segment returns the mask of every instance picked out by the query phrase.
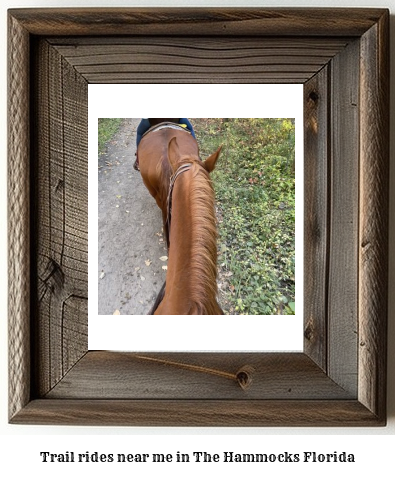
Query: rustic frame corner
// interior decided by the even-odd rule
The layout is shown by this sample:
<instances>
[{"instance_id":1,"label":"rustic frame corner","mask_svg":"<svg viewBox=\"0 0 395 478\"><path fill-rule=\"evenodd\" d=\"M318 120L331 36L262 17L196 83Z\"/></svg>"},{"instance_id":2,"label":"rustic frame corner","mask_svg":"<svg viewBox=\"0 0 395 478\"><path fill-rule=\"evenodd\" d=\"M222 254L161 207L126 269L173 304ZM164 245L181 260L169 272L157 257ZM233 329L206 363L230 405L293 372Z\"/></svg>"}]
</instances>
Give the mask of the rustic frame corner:
<instances>
[{"instance_id":1,"label":"rustic frame corner","mask_svg":"<svg viewBox=\"0 0 395 478\"><path fill-rule=\"evenodd\" d=\"M381 426L386 424L386 364L389 126L389 11L381 9L17 9L9 11L9 387L9 423L35 424L189 426ZM305 120L305 304L304 353L192 353L142 354L87 350L87 84L110 83L215 83L304 83Z\"/></svg>"}]
</instances>

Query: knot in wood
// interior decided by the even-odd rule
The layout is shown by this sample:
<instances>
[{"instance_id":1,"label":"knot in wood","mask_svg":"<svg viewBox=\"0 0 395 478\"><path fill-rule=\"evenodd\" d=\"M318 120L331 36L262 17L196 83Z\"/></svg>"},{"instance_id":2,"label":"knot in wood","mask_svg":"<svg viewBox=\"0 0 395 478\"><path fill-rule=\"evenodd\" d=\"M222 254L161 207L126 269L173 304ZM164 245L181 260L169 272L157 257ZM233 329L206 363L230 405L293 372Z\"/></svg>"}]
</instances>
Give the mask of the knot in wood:
<instances>
[{"instance_id":1,"label":"knot in wood","mask_svg":"<svg viewBox=\"0 0 395 478\"><path fill-rule=\"evenodd\" d=\"M236 377L239 384L242 389L245 390L251 386L253 379L253 373L255 370L252 366L248 365L245 365L247 366L243 366L236 374Z\"/></svg>"},{"instance_id":2,"label":"knot in wood","mask_svg":"<svg viewBox=\"0 0 395 478\"><path fill-rule=\"evenodd\" d=\"M309 94L309 101L310 99L313 103L317 103L319 99L319 96L317 92L315 91L311 91Z\"/></svg>"}]
</instances>

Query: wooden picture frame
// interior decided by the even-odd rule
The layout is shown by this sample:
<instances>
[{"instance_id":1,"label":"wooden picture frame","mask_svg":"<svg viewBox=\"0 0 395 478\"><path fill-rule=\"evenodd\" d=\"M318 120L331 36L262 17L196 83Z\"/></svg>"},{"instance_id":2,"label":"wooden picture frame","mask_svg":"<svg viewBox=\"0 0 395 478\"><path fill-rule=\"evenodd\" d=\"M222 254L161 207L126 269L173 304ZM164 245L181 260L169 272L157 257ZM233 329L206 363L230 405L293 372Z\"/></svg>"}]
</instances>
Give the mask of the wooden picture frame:
<instances>
[{"instance_id":1,"label":"wooden picture frame","mask_svg":"<svg viewBox=\"0 0 395 478\"><path fill-rule=\"evenodd\" d=\"M165 426L383 426L386 422L386 356L389 128L389 12L382 9L17 9L9 11L9 418L11 423L36 424ZM87 350L87 84L96 82L113 83L204 83L303 83L305 112L305 256L304 353L158 353L142 354Z\"/></svg>"}]
</instances>

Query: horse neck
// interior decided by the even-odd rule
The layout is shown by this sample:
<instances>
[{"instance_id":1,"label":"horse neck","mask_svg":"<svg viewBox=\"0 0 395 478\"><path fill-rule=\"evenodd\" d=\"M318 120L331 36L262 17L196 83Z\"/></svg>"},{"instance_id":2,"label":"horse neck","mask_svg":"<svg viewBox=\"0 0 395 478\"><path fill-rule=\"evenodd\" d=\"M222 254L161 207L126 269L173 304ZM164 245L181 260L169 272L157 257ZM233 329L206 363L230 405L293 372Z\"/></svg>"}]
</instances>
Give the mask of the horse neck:
<instances>
[{"instance_id":1,"label":"horse neck","mask_svg":"<svg viewBox=\"0 0 395 478\"><path fill-rule=\"evenodd\" d=\"M216 279L217 273L217 249L216 240L217 236L214 206L214 192L208 175L200 165L194 163L191 169L181 174L175 184L173 191L169 257L166 285L166 291L169 300L183 302L185 307L194 309L196 314L219 314L218 305L216 301L217 289Z\"/></svg>"}]
</instances>

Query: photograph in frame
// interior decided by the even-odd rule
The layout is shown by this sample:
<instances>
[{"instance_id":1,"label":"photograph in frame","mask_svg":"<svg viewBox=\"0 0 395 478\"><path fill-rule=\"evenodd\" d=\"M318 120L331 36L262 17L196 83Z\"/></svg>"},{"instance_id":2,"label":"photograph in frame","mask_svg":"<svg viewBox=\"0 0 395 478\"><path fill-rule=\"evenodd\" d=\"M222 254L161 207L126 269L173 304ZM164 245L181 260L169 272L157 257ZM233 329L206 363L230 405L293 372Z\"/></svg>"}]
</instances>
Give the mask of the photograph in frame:
<instances>
[{"instance_id":1,"label":"photograph in frame","mask_svg":"<svg viewBox=\"0 0 395 478\"><path fill-rule=\"evenodd\" d=\"M240 254L254 254L254 235L249 226L239 232L245 236L251 235L251 239L237 241L229 250L224 239L218 241L219 296L227 318L202 316L189 327L185 317L168 316L165 320L147 315L165 278L168 259L160 210L144 184L140 172L133 168L136 158L136 130L142 119L124 118L129 112L148 112L162 117L166 111L177 111L184 103L183 98L191 92L191 85L89 85L90 161L90 196L89 227L90 233L89 350L241 350L284 350L302 351L303 280L303 85L251 85L247 93L244 85L193 85L189 106L195 117L190 119L203 159L222 145L216 169L220 171L228 169L228 180L211 174L215 191L217 216L222 223L227 219L226 207L236 209L240 200L222 201L223 212L218 210L221 199L217 190L221 187L244 200L246 210L247 196L256 201L256 208L268 208L267 217L256 217L253 223L265 242L260 248L262 256L247 258L242 269L231 257L232 249L238 250ZM288 288L283 291L270 282L264 292L248 283L258 279L252 274L275 274L279 284L282 269L289 274ZM103 124L103 135L114 125L119 125L120 132L98 151L97 124ZM248 211L237 208L234 220L223 228L233 241L234 222L248 217ZM240 283L243 278L249 289L245 294L256 310L241 307ZM237 146L230 147L229 141L239 142L256 166L246 168ZM252 335L240 337L240 313L243 317L243 326L257 331ZM205 111L213 116L237 114L238 118L201 118ZM288 302L295 302L295 276L298 300L296 310L289 307ZM216 102L201 102L202 98L216 98ZM247 118L247 112L256 116L260 113L262 118ZM265 280L260 279L261 287L265 288ZM280 95L284 100L280 105L277 99ZM230 189L225 182L234 181ZM261 245L255 237L255 248ZM229 104L229 97L238 98ZM295 244L297 253L295 275ZM145 104L148 96L153 103ZM238 138L233 131L245 136ZM253 131L257 137L254 145Z\"/></svg>"}]
</instances>

